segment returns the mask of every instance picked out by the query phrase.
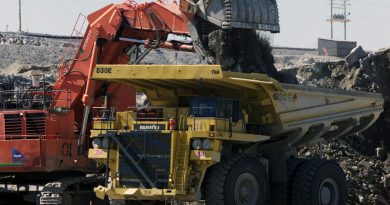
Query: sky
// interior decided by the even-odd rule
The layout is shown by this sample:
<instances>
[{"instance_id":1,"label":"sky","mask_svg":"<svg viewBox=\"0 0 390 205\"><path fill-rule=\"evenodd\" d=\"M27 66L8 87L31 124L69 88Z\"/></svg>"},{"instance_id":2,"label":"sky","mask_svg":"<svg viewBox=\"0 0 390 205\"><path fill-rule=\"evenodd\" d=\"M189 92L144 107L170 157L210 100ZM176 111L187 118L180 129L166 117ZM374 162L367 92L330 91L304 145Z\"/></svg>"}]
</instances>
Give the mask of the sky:
<instances>
[{"instance_id":1,"label":"sky","mask_svg":"<svg viewBox=\"0 0 390 205\"><path fill-rule=\"evenodd\" d=\"M313 48L317 47L317 38L330 38L330 25L326 20L330 15L330 0L277 0L279 7L281 33L273 35L272 42L274 46L300 47ZM111 3L120 3L124 0L22 0L22 30L31 32L64 35L70 35L78 15L81 13L87 15ZM377 49L390 46L390 0L349 0L350 4L348 11L349 17L352 21L347 26L347 40L356 41L367 50L377 50ZM0 0L0 31L5 31L7 24L10 31L18 31L18 0ZM343 24L335 24L335 39L340 40L344 38Z\"/></svg>"}]
</instances>

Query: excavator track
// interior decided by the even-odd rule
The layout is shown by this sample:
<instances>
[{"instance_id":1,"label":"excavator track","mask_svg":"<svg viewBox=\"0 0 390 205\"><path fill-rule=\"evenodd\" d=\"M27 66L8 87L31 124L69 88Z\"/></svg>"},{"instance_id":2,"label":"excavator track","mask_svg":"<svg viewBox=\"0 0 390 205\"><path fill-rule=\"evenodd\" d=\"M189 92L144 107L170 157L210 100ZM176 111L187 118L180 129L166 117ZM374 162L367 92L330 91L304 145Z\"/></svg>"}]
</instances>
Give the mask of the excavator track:
<instances>
[{"instance_id":1,"label":"excavator track","mask_svg":"<svg viewBox=\"0 0 390 205\"><path fill-rule=\"evenodd\" d=\"M42 205L47 204L54 205L61 204L65 205L78 204L82 204L81 201L85 200L85 196L88 196L88 199L93 199L90 197L94 195L92 189L81 189L80 185L87 187L92 187L104 183L104 177L97 176L93 176L89 177L79 176L81 177L69 177L60 179L46 184L42 190L39 197L38 204ZM72 192L77 192L77 197L72 197ZM104 204L104 201L100 200L100 202L91 204ZM72 186L76 186L75 188Z\"/></svg>"}]
</instances>

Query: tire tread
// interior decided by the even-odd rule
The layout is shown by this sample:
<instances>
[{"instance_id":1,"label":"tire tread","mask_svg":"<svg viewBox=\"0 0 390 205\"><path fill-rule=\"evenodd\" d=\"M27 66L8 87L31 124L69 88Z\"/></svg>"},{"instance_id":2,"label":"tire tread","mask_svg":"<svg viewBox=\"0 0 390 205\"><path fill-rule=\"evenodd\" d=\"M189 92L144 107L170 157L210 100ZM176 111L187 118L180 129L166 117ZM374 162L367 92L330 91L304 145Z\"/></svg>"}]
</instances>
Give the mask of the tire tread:
<instances>
[{"instance_id":1,"label":"tire tread","mask_svg":"<svg viewBox=\"0 0 390 205\"><path fill-rule=\"evenodd\" d=\"M345 179L345 174L336 162L322 159L316 159L314 160L309 160L304 163L300 166L296 172L296 176L292 183L291 200L291 205L312 205L312 191L314 187L312 187L317 174L321 167L326 166L333 166L340 170L337 170L340 175L342 173Z\"/></svg>"}]
</instances>

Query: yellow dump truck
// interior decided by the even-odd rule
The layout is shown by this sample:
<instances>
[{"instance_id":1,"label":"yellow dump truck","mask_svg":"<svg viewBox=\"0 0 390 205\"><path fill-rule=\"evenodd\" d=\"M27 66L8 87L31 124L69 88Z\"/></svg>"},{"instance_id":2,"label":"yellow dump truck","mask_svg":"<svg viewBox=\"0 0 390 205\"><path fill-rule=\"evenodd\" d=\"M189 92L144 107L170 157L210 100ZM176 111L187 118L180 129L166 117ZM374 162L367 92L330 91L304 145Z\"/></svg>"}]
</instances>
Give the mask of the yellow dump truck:
<instances>
[{"instance_id":1,"label":"yellow dump truck","mask_svg":"<svg viewBox=\"0 0 390 205\"><path fill-rule=\"evenodd\" d=\"M300 159L296 157L296 148L318 143L331 138L346 136L360 132L373 124L382 111L383 100L380 94L306 87L295 85L282 84L262 74L223 72L220 66L180 65L97 65L111 72L93 74L93 80L109 82L118 82L133 86L136 91L146 94L149 104L133 108L125 112L118 112L106 105L101 107L94 118L92 137L93 148L89 150L89 157L106 166L106 185L94 188L98 198L109 197L112 201L124 200L129 204L158 203L170 201L185 202L203 201L207 204L216 205L255 205L268 203L279 204L330 204L347 204L347 190L345 174L335 162L322 159Z\"/></svg>"}]
</instances>

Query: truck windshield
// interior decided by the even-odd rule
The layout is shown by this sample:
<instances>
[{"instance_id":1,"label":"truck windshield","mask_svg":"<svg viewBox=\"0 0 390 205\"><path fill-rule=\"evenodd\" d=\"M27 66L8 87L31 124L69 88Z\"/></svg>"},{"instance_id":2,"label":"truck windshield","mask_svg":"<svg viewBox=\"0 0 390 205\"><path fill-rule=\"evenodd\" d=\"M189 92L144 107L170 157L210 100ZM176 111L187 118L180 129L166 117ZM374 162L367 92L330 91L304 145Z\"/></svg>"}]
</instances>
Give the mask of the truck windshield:
<instances>
[{"instance_id":1,"label":"truck windshield","mask_svg":"<svg viewBox=\"0 0 390 205\"><path fill-rule=\"evenodd\" d=\"M215 98L195 98L192 100L191 107L191 114L196 117L216 117L217 101Z\"/></svg>"},{"instance_id":2,"label":"truck windshield","mask_svg":"<svg viewBox=\"0 0 390 205\"><path fill-rule=\"evenodd\" d=\"M240 101L236 99L214 98L210 98L196 97L191 100L191 115L192 115L196 117L209 117L224 118L228 119L231 118L233 122L238 122L241 118L240 105Z\"/></svg>"}]
</instances>

